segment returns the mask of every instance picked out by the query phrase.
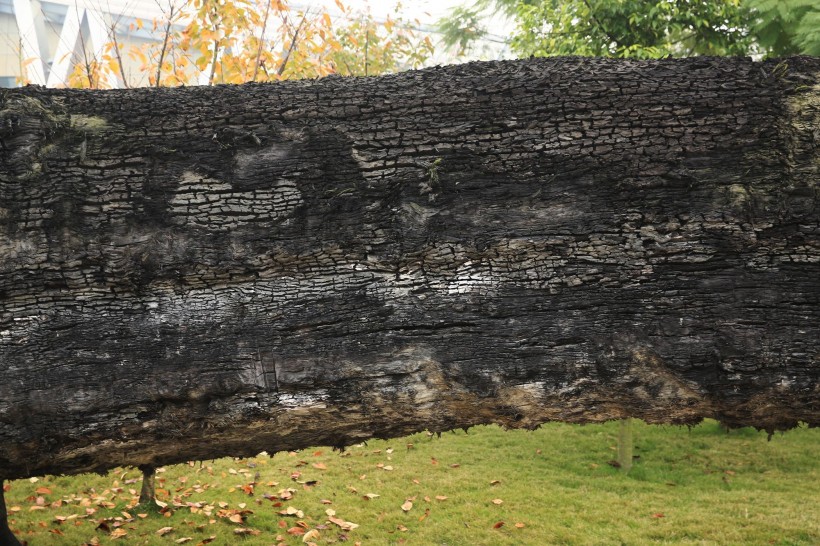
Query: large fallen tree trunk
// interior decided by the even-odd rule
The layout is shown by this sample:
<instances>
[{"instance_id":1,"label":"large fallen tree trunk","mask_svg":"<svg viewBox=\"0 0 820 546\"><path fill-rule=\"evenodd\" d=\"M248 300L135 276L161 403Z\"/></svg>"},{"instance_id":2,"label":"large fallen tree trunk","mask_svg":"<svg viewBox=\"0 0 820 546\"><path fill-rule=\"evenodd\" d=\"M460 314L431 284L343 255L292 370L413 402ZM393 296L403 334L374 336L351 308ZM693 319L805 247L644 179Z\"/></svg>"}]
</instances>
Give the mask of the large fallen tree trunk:
<instances>
[{"instance_id":1,"label":"large fallen tree trunk","mask_svg":"<svg viewBox=\"0 0 820 546\"><path fill-rule=\"evenodd\" d=\"M0 478L101 470L117 465L146 465L323 445L341 446L366 439L494 422L513 427L532 427L549 420L588 422L634 416L655 423L693 423L706 416L731 424L783 429L802 421L820 425L820 209L818 205L819 59L803 58L757 63L747 59L698 59L645 62L569 58L466 65L387 76L231 87L106 91L55 90L33 87L0 92Z\"/></svg>"}]
</instances>

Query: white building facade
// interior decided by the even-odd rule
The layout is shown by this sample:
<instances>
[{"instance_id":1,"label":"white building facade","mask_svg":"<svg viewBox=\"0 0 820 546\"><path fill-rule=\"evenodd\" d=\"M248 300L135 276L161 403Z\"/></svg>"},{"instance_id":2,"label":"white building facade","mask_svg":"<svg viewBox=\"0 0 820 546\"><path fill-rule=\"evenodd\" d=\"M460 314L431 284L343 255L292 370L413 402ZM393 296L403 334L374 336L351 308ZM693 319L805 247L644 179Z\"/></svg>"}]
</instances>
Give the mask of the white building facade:
<instances>
[{"instance_id":1,"label":"white building facade","mask_svg":"<svg viewBox=\"0 0 820 546\"><path fill-rule=\"evenodd\" d=\"M153 39L148 32L136 28L135 21L139 19L149 22L163 15L158 3L148 0L0 0L0 87L10 87L26 83L53 86L64 85L73 66L84 59L101 58L104 48L116 38L121 44L134 45ZM121 84L114 75L110 76L104 87L117 87Z\"/></svg>"}]
</instances>

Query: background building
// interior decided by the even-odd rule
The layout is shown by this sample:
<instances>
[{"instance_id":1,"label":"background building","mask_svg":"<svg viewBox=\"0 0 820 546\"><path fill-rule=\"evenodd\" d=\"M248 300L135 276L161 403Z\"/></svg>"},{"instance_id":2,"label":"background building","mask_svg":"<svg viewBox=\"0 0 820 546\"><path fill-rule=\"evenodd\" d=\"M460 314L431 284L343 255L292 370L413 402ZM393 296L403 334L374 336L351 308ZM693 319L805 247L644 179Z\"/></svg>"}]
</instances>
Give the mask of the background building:
<instances>
[{"instance_id":1,"label":"background building","mask_svg":"<svg viewBox=\"0 0 820 546\"><path fill-rule=\"evenodd\" d=\"M114 38L126 46L135 45L152 39L151 34L133 25L138 18L150 21L163 15L158 3L150 0L0 0L0 86L8 87L24 83L54 86L64 85L70 71L76 62L100 57L106 45ZM129 66L128 59L123 58L127 70L136 71L137 66ZM113 80L106 83L108 87L118 87L118 82Z\"/></svg>"}]
</instances>

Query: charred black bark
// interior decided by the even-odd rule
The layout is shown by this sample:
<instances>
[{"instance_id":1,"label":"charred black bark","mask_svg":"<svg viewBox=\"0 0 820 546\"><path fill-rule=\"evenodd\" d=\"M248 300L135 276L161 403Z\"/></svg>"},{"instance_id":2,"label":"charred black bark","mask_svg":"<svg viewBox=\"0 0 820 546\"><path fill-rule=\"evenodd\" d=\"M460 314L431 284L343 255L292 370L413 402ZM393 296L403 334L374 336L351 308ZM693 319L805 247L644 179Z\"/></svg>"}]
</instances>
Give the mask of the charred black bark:
<instances>
[{"instance_id":1,"label":"charred black bark","mask_svg":"<svg viewBox=\"0 0 820 546\"><path fill-rule=\"evenodd\" d=\"M820 425L820 210L818 206L818 59L802 58L756 63L746 59L697 59L644 62L569 58L465 65L378 78L337 78L272 85L97 92L27 88L0 93L0 475L11 478L47 473L67 473L327 445L491 422L530 428L548 420L584 422L633 417L657 423L691 423L709 415L729 424L784 429L801 421Z\"/></svg>"}]
</instances>

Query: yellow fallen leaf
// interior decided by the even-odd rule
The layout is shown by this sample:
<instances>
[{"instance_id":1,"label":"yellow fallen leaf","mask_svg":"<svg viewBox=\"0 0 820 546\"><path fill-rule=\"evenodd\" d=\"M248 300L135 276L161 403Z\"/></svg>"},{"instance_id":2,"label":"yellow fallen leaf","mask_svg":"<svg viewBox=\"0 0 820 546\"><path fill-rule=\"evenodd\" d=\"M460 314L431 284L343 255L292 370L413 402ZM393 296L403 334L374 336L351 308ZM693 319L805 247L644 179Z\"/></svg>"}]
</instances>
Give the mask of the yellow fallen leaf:
<instances>
[{"instance_id":1,"label":"yellow fallen leaf","mask_svg":"<svg viewBox=\"0 0 820 546\"><path fill-rule=\"evenodd\" d=\"M525 524L521 522L518 522L514 524L515 527L520 529L525 527Z\"/></svg>"},{"instance_id":2,"label":"yellow fallen leaf","mask_svg":"<svg viewBox=\"0 0 820 546\"><path fill-rule=\"evenodd\" d=\"M120 538L124 537L128 534L125 530L121 528L118 528L111 532L110 537L115 538Z\"/></svg>"},{"instance_id":3,"label":"yellow fallen leaf","mask_svg":"<svg viewBox=\"0 0 820 546\"><path fill-rule=\"evenodd\" d=\"M177 544L183 544L189 542L193 540L191 537L182 537L174 541Z\"/></svg>"},{"instance_id":4,"label":"yellow fallen leaf","mask_svg":"<svg viewBox=\"0 0 820 546\"><path fill-rule=\"evenodd\" d=\"M443 501L448 499L448 497L443 495L439 495L435 496L435 498L436 500Z\"/></svg>"},{"instance_id":5,"label":"yellow fallen leaf","mask_svg":"<svg viewBox=\"0 0 820 546\"><path fill-rule=\"evenodd\" d=\"M311 541L318 540L320 537L320 532L316 529L312 529L304 534L302 538L303 543L307 543Z\"/></svg>"},{"instance_id":6,"label":"yellow fallen leaf","mask_svg":"<svg viewBox=\"0 0 820 546\"><path fill-rule=\"evenodd\" d=\"M168 527L163 527L157 530L156 533L157 534L161 536L163 536L173 531L173 527L167 526Z\"/></svg>"},{"instance_id":7,"label":"yellow fallen leaf","mask_svg":"<svg viewBox=\"0 0 820 546\"><path fill-rule=\"evenodd\" d=\"M401 509L406 512L407 512L412 509L413 505L412 501L407 500L401 505Z\"/></svg>"},{"instance_id":8,"label":"yellow fallen leaf","mask_svg":"<svg viewBox=\"0 0 820 546\"><path fill-rule=\"evenodd\" d=\"M500 505L503 504L503 500L501 499L495 498L497 499L493 499L491 502L496 505Z\"/></svg>"}]
</instances>

